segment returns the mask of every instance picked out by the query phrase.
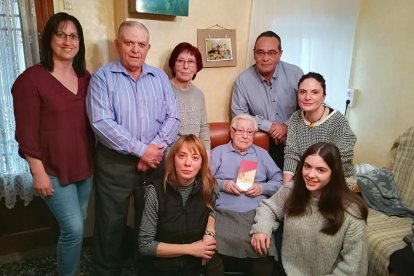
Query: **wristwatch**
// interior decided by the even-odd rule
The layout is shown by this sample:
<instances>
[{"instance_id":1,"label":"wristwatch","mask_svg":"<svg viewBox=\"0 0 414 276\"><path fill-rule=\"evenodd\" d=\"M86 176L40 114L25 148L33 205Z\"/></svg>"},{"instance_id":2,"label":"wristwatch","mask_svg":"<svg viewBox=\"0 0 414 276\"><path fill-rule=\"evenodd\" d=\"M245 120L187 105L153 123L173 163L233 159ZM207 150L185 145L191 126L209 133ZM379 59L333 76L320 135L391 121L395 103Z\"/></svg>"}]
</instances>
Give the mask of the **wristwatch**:
<instances>
[{"instance_id":1,"label":"wristwatch","mask_svg":"<svg viewBox=\"0 0 414 276\"><path fill-rule=\"evenodd\" d=\"M215 230L212 230L206 229L204 234L207 235L208 235L214 238L215 236Z\"/></svg>"}]
</instances>

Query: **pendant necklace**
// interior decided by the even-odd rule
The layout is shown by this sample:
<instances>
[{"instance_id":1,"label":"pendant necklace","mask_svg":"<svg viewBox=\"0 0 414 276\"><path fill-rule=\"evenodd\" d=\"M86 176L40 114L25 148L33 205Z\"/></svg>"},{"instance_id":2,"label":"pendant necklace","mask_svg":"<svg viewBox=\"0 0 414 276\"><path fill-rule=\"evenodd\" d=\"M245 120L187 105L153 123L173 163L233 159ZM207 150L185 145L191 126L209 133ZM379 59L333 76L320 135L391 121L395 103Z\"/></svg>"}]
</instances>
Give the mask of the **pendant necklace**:
<instances>
[{"instance_id":1,"label":"pendant necklace","mask_svg":"<svg viewBox=\"0 0 414 276\"><path fill-rule=\"evenodd\" d=\"M325 105L322 113L319 119L314 121L310 121L306 116L306 115L305 113L305 117L310 123L308 127L310 128L314 128L315 127L315 123L319 122L322 118L325 112L326 108L326 107Z\"/></svg>"}]
</instances>

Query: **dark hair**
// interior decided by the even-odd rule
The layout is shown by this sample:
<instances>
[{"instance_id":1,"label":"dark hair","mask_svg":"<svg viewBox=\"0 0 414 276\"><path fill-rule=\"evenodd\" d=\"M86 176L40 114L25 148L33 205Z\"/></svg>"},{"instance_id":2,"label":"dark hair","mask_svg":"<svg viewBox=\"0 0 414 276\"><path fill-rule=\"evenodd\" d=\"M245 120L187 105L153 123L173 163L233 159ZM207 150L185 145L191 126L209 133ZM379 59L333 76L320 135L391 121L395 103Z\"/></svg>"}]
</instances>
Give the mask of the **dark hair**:
<instances>
[{"instance_id":1,"label":"dark hair","mask_svg":"<svg viewBox=\"0 0 414 276\"><path fill-rule=\"evenodd\" d=\"M319 82L321 85L323 89L323 95L326 95L326 82L324 78L321 74L314 72L309 72L301 77L298 83L298 89L300 85L305 79L312 78Z\"/></svg>"},{"instance_id":2,"label":"dark hair","mask_svg":"<svg viewBox=\"0 0 414 276\"><path fill-rule=\"evenodd\" d=\"M51 45L52 36L57 32L59 27L66 24L70 21L75 25L79 39L79 50L74 59L72 65L74 70L78 76L82 76L85 72L86 68L85 55L85 49L83 32L82 27L79 21L73 16L63 12L54 14L50 17L45 26L42 39L41 64L50 72L54 70L53 51Z\"/></svg>"},{"instance_id":3,"label":"dark hair","mask_svg":"<svg viewBox=\"0 0 414 276\"><path fill-rule=\"evenodd\" d=\"M201 167L196 177L200 179L202 187L201 189L202 193L202 197L204 202L208 208L213 209L213 195L216 181L211 172L208 162L208 158L206 150L204 145L202 141L193 134L183 135L178 139L173 147L170 151L167 157L165 168L164 184L164 188L166 191L167 185L171 185L176 191L181 183L178 183L178 178L175 165L175 156L182 148L185 143L189 149L194 152L198 152L202 158L202 162Z\"/></svg>"},{"instance_id":4,"label":"dark hair","mask_svg":"<svg viewBox=\"0 0 414 276\"><path fill-rule=\"evenodd\" d=\"M276 32L270 31L266 31L264 32L263 32L257 37L255 42L254 49L256 49L256 45L258 40L263 37L273 37L277 39L279 43L279 48L278 46L279 51L282 51L281 39L280 36L275 33Z\"/></svg>"},{"instance_id":5,"label":"dark hair","mask_svg":"<svg viewBox=\"0 0 414 276\"><path fill-rule=\"evenodd\" d=\"M306 187L302 172L305 159L310 155L317 154L324 160L331 170L331 177L327 185L322 188L318 204L319 211L325 219L325 223L320 232L330 235L334 235L339 229L344 221L346 212L358 218L366 221L368 212L366 205L361 198L347 187L343 170L339 151L337 147L331 143L321 142L312 145L306 150L302 156L296 172L292 191L287 200L284 206L287 216L299 216L305 213L310 201L311 194ZM357 207L358 211L352 213L347 210L351 205Z\"/></svg>"},{"instance_id":6,"label":"dark hair","mask_svg":"<svg viewBox=\"0 0 414 276\"><path fill-rule=\"evenodd\" d=\"M195 57L196 61L197 70L192 79L194 80L196 76L197 72L199 72L203 67L202 59L201 54L197 47L194 46L189 43L185 42L183 42L176 45L171 54L169 60L169 68L171 69L172 75L174 78L176 75L175 68L175 64L178 57L181 53L186 52L187 52Z\"/></svg>"}]
</instances>

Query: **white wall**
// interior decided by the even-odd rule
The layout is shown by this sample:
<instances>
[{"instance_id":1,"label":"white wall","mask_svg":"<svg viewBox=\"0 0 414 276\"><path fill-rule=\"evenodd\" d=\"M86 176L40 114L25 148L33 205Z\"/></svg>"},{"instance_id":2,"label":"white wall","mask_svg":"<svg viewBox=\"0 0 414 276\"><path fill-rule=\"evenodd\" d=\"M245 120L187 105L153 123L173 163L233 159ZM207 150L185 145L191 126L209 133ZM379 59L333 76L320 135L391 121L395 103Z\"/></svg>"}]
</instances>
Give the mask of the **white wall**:
<instances>
[{"instance_id":1,"label":"white wall","mask_svg":"<svg viewBox=\"0 0 414 276\"><path fill-rule=\"evenodd\" d=\"M248 52L252 53L255 40L258 35L265 30L273 30L281 37L283 51L282 60L292 63L301 67L305 74L311 71L321 73L327 81L327 93L326 104L344 113L352 58L352 53L360 0L349 0L345 1L337 0L297 0L293 1L287 0L254 0L252 6L252 14ZM252 55L248 55L249 65L254 63Z\"/></svg>"},{"instance_id":2,"label":"white wall","mask_svg":"<svg viewBox=\"0 0 414 276\"><path fill-rule=\"evenodd\" d=\"M374 164L380 166L386 165L389 151L396 137L410 126L414 125L414 57L413 53L414 37L414 26L412 22L414 6L414 1L408 0L361 0L360 14L357 27L350 85L358 90L356 96L356 105L349 112L349 119L351 126L358 138L355 151L355 161Z\"/></svg>"}]
</instances>

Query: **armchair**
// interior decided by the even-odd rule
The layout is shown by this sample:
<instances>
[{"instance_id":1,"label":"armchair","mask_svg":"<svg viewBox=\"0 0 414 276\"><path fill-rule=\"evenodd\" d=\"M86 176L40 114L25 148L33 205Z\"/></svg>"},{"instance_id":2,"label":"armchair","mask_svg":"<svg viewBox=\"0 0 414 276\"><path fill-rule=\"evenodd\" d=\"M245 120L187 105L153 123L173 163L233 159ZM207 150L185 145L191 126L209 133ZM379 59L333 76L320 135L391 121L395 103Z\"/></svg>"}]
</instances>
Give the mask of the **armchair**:
<instances>
[{"instance_id":1,"label":"armchair","mask_svg":"<svg viewBox=\"0 0 414 276\"><path fill-rule=\"evenodd\" d=\"M210 132L211 148L213 149L215 147L229 142L230 140L230 123L228 122L211 122L210 124L209 122ZM255 133L253 142L254 144L263 148L268 151L269 147L269 137L267 133L260 131L259 131Z\"/></svg>"}]
</instances>

